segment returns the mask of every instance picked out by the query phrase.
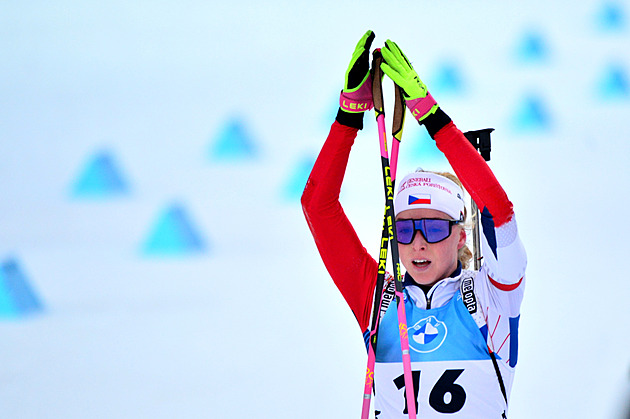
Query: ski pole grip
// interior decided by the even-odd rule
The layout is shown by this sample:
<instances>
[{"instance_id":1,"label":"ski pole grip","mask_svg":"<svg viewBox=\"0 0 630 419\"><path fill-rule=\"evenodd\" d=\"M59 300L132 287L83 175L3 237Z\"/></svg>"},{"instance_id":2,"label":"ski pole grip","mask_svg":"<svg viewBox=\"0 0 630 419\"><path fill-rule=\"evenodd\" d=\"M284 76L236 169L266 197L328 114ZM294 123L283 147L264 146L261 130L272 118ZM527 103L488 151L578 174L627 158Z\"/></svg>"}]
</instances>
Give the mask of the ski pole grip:
<instances>
[{"instance_id":1,"label":"ski pole grip","mask_svg":"<svg viewBox=\"0 0 630 419\"><path fill-rule=\"evenodd\" d=\"M372 66L372 94L373 104L378 116L378 114L384 114L384 102L382 89L382 85L383 73L381 68L381 64L383 60L382 54L380 48L378 48L373 51Z\"/></svg>"}]
</instances>

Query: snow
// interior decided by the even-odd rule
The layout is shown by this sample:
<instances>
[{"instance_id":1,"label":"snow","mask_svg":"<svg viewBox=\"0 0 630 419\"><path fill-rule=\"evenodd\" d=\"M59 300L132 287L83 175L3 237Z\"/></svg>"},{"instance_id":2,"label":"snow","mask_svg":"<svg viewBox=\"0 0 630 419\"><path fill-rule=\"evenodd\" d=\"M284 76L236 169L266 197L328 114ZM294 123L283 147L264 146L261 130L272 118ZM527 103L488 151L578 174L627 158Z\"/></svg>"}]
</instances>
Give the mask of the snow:
<instances>
[{"instance_id":1,"label":"snow","mask_svg":"<svg viewBox=\"0 0 630 419\"><path fill-rule=\"evenodd\" d=\"M297 200L287 198L285 188L299 162L319 151L335 114L335 101L354 45L367 28L375 30L377 46L390 37L402 47L428 86L443 62L456 64L464 84L461 94L434 95L462 130L495 127L491 166L513 202L529 261L526 294L522 309L519 362L511 398L510 418L554 417L617 418L630 396L630 315L627 309L630 281L626 279L628 182L630 96L601 94L601 83L612 64L630 73L630 32L623 25L601 30L599 17L605 1L503 3L301 2L110 2L98 4L67 1L1 4L0 13L0 262L14 257L46 308L43 313L16 319L0 319L0 405L6 418L269 417L277 418L358 417L366 358L361 333L319 258ZM367 249L377 254L382 212L382 195L376 128L369 114L352 153L341 199ZM160 211L174 201L184 205L208 252L155 258L141 251ZM70 193L86 161L102 148L112 152L130 188L127 196L83 200ZM243 118L257 145L257 156L239 161L218 161L207 158L214 140L233 117ZM524 98L541 97L549 116L549 129L516 132L513 121ZM524 35L541 33L547 52L544 62L521 62L515 54ZM421 129L407 119L398 173L430 166L404 150L421 137ZM619 2L627 15L629 2Z\"/></svg>"}]
</instances>

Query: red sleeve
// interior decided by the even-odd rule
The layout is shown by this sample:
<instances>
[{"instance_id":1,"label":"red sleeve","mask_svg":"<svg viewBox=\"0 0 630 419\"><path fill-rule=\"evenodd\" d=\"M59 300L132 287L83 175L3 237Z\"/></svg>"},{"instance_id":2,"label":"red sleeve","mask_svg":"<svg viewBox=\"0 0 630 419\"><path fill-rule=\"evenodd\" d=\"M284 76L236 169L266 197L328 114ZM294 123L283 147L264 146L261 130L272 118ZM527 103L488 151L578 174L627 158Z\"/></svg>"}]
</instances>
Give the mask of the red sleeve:
<instances>
[{"instance_id":1,"label":"red sleeve","mask_svg":"<svg viewBox=\"0 0 630 419\"><path fill-rule=\"evenodd\" d=\"M434 137L437 146L444 154L453 168L455 173L475 202L482 213L486 210L491 214L496 227L503 225L513 217L513 206L506 194L487 164L460 130L451 122L450 122L437 132Z\"/></svg>"},{"instance_id":2,"label":"red sleeve","mask_svg":"<svg viewBox=\"0 0 630 419\"><path fill-rule=\"evenodd\" d=\"M373 296L377 274L377 263L368 253L361 243L355 231L344 212L339 200L339 195L351 148L357 135L358 129L345 126L335 121L311 172L301 199L303 211L321 257L330 275L358 320L362 332L368 329Z\"/></svg>"}]
</instances>

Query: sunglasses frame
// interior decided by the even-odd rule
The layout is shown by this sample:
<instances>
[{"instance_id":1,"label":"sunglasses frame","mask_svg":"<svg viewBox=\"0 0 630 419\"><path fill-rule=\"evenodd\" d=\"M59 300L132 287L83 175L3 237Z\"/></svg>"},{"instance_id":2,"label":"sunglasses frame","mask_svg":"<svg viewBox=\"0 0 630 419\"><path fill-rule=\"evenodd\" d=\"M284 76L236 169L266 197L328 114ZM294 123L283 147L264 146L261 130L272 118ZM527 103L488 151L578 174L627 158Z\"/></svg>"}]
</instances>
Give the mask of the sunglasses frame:
<instances>
[{"instance_id":1,"label":"sunglasses frame","mask_svg":"<svg viewBox=\"0 0 630 419\"><path fill-rule=\"evenodd\" d=\"M438 243L446 239L451 236L452 232L452 226L459 224L463 222L463 220L453 220L437 218L421 218L419 219L403 219L394 221L397 223L400 221L413 221L412 225L414 230L412 234L411 240L407 243L401 242L399 233L397 235L398 243L400 244L407 245L413 243L417 232L420 232L422 236L427 243L433 244ZM449 228L448 235L442 239L437 241L432 242L428 240L425 233L422 228L417 228L416 225L417 222L426 221L424 220L435 221L444 221L449 223Z\"/></svg>"}]
</instances>

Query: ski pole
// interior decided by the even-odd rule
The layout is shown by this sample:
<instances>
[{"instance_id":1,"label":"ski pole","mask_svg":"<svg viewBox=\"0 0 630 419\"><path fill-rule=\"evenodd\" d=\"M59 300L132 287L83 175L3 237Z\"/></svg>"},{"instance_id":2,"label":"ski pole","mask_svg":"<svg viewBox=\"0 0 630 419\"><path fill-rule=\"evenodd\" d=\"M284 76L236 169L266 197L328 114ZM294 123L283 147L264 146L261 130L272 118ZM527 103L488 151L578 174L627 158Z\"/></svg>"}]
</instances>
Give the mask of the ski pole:
<instances>
[{"instance_id":1,"label":"ski pole","mask_svg":"<svg viewBox=\"0 0 630 419\"><path fill-rule=\"evenodd\" d=\"M390 239L389 231L387 225L387 214L385 213L383 223L379 264L382 269L378 269L377 282L375 289L371 327L368 339L368 365L366 371L366 378L362 414L362 418L366 419L369 415L370 403L373 386L373 379L378 332L378 328L383 308L383 303L385 275L385 268L387 256L387 250ZM401 88L395 84L395 104L392 125L392 135L395 140L392 145L390 164L390 170L393 188L395 184L399 145L401 140L404 123L405 109L405 104ZM377 91L382 88L382 79L378 81Z\"/></svg>"},{"instance_id":2,"label":"ski pole","mask_svg":"<svg viewBox=\"0 0 630 419\"><path fill-rule=\"evenodd\" d=\"M392 146L392 160L394 165L390 167L390 160L388 156L385 125L384 104L382 89L382 71L380 67L382 56L379 49L374 51L372 67L374 72L373 79L373 98L378 129L384 189L386 201L377 281L375 293L375 300L372 327L368 350L368 363L363 403L362 418L366 419L369 414L369 406L372 392L376 349L381 300L387 254L388 240L391 244L392 254L392 262L395 272L395 290L404 375L405 393L407 401L409 418L416 419L415 393L412 380L411 366L403 292L402 278L399 259L397 238L394 226L394 211L393 206L395 173L397 162L399 144L402 134L402 128L404 120L404 101L397 85L396 88L396 108L394 114L397 120L394 125L393 134L395 140Z\"/></svg>"},{"instance_id":3,"label":"ski pole","mask_svg":"<svg viewBox=\"0 0 630 419\"><path fill-rule=\"evenodd\" d=\"M378 329L380 321L380 315L386 271L387 251L389 243L389 235L387 227L386 212L383 219L382 232L380 246L378 268L374 297L372 318L368 343L368 356L361 419L368 419L370 411L370 405L373 387L375 359L377 347ZM372 89L373 97L377 97L376 91L382 93L382 78L380 72L375 71L376 62L373 58L372 67L373 84ZM381 99L378 104L374 101L376 117L378 122L379 113L384 115L383 102ZM383 155L382 144L381 146L381 156ZM379 137L380 139L381 133L379 128Z\"/></svg>"}]
</instances>

